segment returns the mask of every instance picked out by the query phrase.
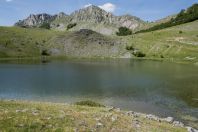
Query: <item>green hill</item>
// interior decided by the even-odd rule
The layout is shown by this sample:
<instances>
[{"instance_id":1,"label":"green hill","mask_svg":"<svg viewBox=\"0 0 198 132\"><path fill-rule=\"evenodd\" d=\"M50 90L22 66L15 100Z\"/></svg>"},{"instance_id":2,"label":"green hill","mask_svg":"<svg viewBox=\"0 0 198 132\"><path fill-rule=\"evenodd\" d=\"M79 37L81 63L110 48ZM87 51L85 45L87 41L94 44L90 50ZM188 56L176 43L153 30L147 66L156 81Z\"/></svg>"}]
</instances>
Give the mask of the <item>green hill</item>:
<instances>
[{"instance_id":1,"label":"green hill","mask_svg":"<svg viewBox=\"0 0 198 132\"><path fill-rule=\"evenodd\" d=\"M23 28L15 27L0 27L0 58L11 57L36 57L41 55L42 50L45 50L45 48L49 42L55 35L59 34L60 33L48 30L34 28L34 29Z\"/></svg>"},{"instance_id":2,"label":"green hill","mask_svg":"<svg viewBox=\"0 0 198 132\"><path fill-rule=\"evenodd\" d=\"M183 61L198 62L198 21L188 23L161 30L144 33L137 34L129 36L122 38L124 39L128 42L129 46L134 47L131 49L138 49L144 53L145 53L147 58L148 58L169 59L174 61L179 60Z\"/></svg>"},{"instance_id":3,"label":"green hill","mask_svg":"<svg viewBox=\"0 0 198 132\"><path fill-rule=\"evenodd\" d=\"M126 45L120 40L114 37L106 36L88 29L84 29L79 31L67 32L61 32L50 30L35 28L29 28L9 27L0 27L0 58L5 58L10 57L14 58L29 57L39 57L42 55L56 56L67 57L79 57L77 58L86 57L119 57L126 52L125 47Z\"/></svg>"}]
</instances>

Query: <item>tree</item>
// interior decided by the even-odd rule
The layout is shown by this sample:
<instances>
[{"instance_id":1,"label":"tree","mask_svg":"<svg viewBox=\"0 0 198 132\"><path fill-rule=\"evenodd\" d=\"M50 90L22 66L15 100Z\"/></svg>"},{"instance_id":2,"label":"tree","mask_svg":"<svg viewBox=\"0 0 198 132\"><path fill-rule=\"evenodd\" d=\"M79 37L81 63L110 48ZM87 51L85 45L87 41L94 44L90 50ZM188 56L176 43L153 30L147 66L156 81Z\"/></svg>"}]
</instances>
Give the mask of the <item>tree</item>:
<instances>
[{"instance_id":1,"label":"tree","mask_svg":"<svg viewBox=\"0 0 198 132\"><path fill-rule=\"evenodd\" d=\"M133 34L132 33L132 32L129 28L125 27L120 27L119 30L119 32L115 33L119 36L125 36Z\"/></svg>"},{"instance_id":2,"label":"tree","mask_svg":"<svg viewBox=\"0 0 198 132\"><path fill-rule=\"evenodd\" d=\"M68 30L76 26L78 24L76 23L72 23L68 25L67 26L67 30Z\"/></svg>"},{"instance_id":3,"label":"tree","mask_svg":"<svg viewBox=\"0 0 198 132\"><path fill-rule=\"evenodd\" d=\"M42 50L41 55L44 56L50 56L49 52L46 50Z\"/></svg>"},{"instance_id":4,"label":"tree","mask_svg":"<svg viewBox=\"0 0 198 132\"><path fill-rule=\"evenodd\" d=\"M50 24L48 23L44 23L39 27L45 29L50 29Z\"/></svg>"}]
</instances>

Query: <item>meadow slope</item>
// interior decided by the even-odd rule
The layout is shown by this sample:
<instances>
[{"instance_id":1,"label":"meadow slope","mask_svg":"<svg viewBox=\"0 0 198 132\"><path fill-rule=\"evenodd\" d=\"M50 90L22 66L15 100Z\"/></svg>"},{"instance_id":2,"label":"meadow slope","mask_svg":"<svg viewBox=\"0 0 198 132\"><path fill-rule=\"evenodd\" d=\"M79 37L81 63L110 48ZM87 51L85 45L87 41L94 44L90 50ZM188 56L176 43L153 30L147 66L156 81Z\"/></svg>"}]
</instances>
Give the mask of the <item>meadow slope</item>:
<instances>
[{"instance_id":1,"label":"meadow slope","mask_svg":"<svg viewBox=\"0 0 198 132\"><path fill-rule=\"evenodd\" d=\"M145 53L147 58L158 59L166 59L174 61L186 61L195 63L198 62L198 20L193 22L176 26L164 29L151 32L143 33L136 34L131 36L123 37L122 38L127 41L128 45Z\"/></svg>"}]
</instances>

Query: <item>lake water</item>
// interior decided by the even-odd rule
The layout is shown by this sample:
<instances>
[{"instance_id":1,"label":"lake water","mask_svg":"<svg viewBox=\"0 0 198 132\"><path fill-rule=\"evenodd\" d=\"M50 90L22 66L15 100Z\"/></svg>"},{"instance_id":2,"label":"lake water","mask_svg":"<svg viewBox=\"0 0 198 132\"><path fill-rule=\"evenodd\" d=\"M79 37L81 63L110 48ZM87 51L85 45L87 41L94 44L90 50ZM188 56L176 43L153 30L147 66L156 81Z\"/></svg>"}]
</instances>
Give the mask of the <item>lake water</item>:
<instances>
[{"instance_id":1,"label":"lake water","mask_svg":"<svg viewBox=\"0 0 198 132\"><path fill-rule=\"evenodd\" d=\"M198 66L186 65L163 62L156 61L134 60L118 60L78 60L52 61L44 63L29 61L24 61L0 62L0 99L21 99L39 101L62 102L70 103L82 100L94 100L102 103L108 105L123 108L121 109L154 114L161 116L173 116L178 119L182 120L195 126L198 122Z\"/></svg>"}]
</instances>

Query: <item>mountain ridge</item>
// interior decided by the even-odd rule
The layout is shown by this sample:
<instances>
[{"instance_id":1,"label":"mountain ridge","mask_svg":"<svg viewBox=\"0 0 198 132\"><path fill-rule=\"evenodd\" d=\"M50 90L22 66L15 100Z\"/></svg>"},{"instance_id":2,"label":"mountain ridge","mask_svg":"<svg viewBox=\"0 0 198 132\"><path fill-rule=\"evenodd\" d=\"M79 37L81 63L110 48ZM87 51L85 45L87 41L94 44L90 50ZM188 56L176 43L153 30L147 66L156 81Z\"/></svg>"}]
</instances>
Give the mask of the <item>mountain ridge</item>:
<instances>
[{"instance_id":1,"label":"mountain ridge","mask_svg":"<svg viewBox=\"0 0 198 132\"><path fill-rule=\"evenodd\" d=\"M145 25L146 22L145 22L139 18L128 14L120 16L116 16L111 13L104 10L96 6L92 5L91 6L77 10L68 15L62 12L58 14L54 15L50 15L45 13L35 15L31 14L30 16L23 20L18 21L15 25L15 26L28 27L38 27L42 25L44 23L49 23L51 28L53 29L60 30L66 30L67 25L71 24L72 23L76 23L82 27L85 25L81 23L89 23L89 29L102 33L104 33L95 29L95 24L100 24L100 28L105 30L109 30L109 32L105 34L114 34L119 27L123 26L129 28L134 31L138 30ZM78 29L75 30L79 30L80 26ZM110 28L107 27L110 26Z\"/></svg>"}]
</instances>

